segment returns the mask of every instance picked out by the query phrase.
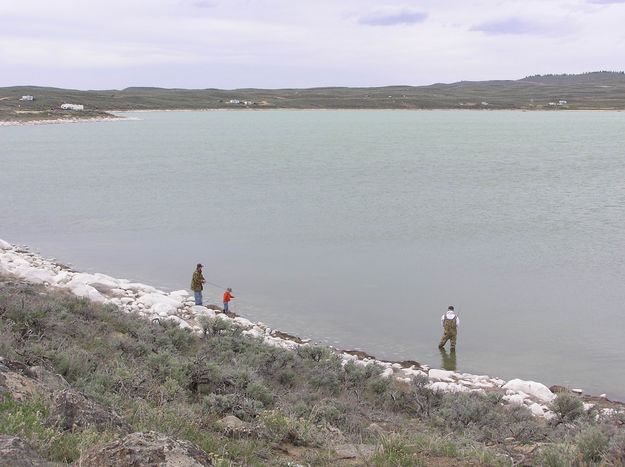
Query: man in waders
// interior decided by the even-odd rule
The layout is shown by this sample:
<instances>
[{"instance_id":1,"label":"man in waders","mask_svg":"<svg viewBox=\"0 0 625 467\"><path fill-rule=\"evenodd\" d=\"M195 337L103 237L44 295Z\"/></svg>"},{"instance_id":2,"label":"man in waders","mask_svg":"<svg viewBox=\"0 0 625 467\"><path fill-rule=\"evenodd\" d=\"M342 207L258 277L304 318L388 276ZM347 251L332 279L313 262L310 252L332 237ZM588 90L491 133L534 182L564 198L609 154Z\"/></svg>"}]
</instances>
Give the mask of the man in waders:
<instances>
[{"instance_id":1,"label":"man in waders","mask_svg":"<svg viewBox=\"0 0 625 467\"><path fill-rule=\"evenodd\" d=\"M202 269L203 265L198 263L192 277L191 285L190 289L194 292L195 304L198 305L202 305L202 296L203 284L206 283L202 273Z\"/></svg>"},{"instance_id":2,"label":"man in waders","mask_svg":"<svg viewBox=\"0 0 625 467\"><path fill-rule=\"evenodd\" d=\"M456 313L453 306L449 306L447 312L441 317L441 321L443 328L444 332L439 344L439 349L443 349L448 340L452 341L450 349L452 353L455 351L457 335L457 329L459 325L459 318Z\"/></svg>"}]
</instances>

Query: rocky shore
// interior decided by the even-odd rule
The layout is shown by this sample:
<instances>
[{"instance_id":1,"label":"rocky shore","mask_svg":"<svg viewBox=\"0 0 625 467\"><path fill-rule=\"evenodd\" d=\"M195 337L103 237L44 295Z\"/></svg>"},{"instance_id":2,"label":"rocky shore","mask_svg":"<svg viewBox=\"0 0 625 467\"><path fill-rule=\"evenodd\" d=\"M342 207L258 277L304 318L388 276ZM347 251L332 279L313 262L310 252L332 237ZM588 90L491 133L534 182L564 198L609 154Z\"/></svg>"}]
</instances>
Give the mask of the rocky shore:
<instances>
[{"instance_id":1,"label":"rocky shore","mask_svg":"<svg viewBox=\"0 0 625 467\"><path fill-rule=\"evenodd\" d=\"M10 275L34 284L42 284L48 287L66 289L75 295L95 302L115 305L121 310L142 319L153 321L171 321L193 333L200 334L204 332L202 325L203 318L223 320L243 329L243 334L258 338L267 345L292 350L313 344L307 339L302 339L271 328L260 322L255 323L243 317L224 312L216 305L196 306L193 299L186 290L166 292L146 284L115 278L99 273L93 274L77 272L68 267L29 251L26 247L18 247L0 239L0 275ZM494 377L434 369L416 362L392 362L379 360L361 352L333 349L341 359L344 366L349 362L365 367L374 363L384 368L383 377L409 382L415 377L428 378L428 387L436 391L451 392L500 393L507 404L526 406L533 415L549 419L555 416L549 408L557 393L569 390L559 386L548 387L539 382L516 379L508 381ZM583 396L585 410L593 408L606 415L625 411L623 404L609 401L604 394L597 397Z\"/></svg>"}]
</instances>

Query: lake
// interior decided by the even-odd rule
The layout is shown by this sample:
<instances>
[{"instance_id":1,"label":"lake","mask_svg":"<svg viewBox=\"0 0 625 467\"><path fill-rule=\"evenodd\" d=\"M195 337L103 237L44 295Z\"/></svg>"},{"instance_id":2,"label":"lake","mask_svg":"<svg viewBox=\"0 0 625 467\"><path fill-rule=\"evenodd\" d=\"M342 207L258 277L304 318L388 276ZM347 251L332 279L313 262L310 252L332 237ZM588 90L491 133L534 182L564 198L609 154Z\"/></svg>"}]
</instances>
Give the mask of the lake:
<instances>
[{"instance_id":1,"label":"lake","mask_svg":"<svg viewBox=\"0 0 625 467\"><path fill-rule=\"evenodd\" d=\"M461 315L456 365L459 371L567 385L625 401L625 112L415 111L207 111L127 113L133 120L0 128L0 238L24 245L83 271L95 271L148 283L169 290L188 288L196 262L203 262L207 280L206 301L219 304L223 286L234 288L233 310L252 320L344 349L361 348L382 359L413 360L440 368L442 363L437 344L441 334L440 315L453 304Z\"/></svg>"}]
</instances>

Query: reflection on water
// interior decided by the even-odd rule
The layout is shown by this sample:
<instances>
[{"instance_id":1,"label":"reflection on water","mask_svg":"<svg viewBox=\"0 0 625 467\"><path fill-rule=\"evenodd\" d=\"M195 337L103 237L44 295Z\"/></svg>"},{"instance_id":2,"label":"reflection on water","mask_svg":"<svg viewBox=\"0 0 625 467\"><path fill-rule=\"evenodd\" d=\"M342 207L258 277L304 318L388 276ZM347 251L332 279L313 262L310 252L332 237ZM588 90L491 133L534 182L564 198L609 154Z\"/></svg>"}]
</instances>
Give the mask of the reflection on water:
<instances>
[{"instance_id":1,"label":"reflection on water","mask_svg":"<svg viewBox=\"0 0 625 467\"><path fill-rule=\"evenodd\" d=\"M457 366L456 355L456 351L454 350L449 352L444 348L440 348L441 360L441 366L444 370L451 371L456 371Z\"/></svg>"}]
</instances>

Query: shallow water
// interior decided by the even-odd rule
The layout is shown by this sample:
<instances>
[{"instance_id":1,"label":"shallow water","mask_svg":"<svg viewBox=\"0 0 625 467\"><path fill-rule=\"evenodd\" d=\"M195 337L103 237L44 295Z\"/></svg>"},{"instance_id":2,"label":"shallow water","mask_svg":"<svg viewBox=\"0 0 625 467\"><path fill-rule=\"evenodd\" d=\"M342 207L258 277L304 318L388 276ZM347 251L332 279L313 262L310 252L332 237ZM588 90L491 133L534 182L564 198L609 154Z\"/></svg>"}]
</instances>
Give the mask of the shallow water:
<instances>
[{"instance_id":1,"label":"shallow water","mask_svg":"<svg viewBox=\"0 0 625 467\"><path fill-rule=\"evenodd\" d=\"M625 315L625 113L597 112L341 111L291 111L231 112L134 112L138 120L0 128L0 238L31 247L81 270L98 271L171 289L187 288L195 263L203 261L208 281L234 289L234 310L250 319L343 348L359 348L385 359L412 359L438 367L443 363L436 347L440 334L440 314L452 303L461 313L457 361L457 370L510 378L515 377L568 385L625 400ZM217 302L221 289L210 285L205 292L209 301Z\"/></svg>"}]
</instances>

